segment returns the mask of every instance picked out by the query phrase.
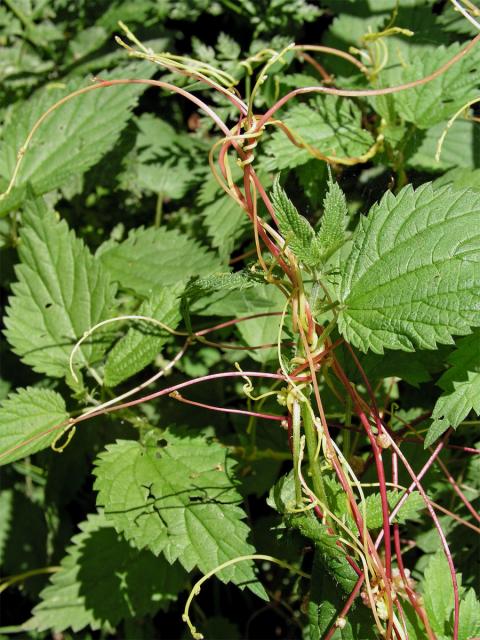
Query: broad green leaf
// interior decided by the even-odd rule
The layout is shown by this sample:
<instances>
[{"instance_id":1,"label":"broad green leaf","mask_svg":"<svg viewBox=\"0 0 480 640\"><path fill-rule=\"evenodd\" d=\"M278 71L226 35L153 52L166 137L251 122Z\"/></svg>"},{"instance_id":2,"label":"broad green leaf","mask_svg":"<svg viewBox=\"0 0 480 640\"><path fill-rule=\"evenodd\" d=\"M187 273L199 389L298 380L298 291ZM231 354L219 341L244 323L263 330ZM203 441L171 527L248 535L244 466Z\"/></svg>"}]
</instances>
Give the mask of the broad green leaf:
<instances>
[{"instance_id":1,"label":"broad green leaf","mask_svg":"<svg viewBox=\"0 0 480 640\"><path fill-rule=\"evenodd\" d=\"M329 96L321 96L307 104L298 104L288 110L282 120L300 142L304 142L319 150L323 155L342 157L357 157L363 155L373 144L373 139L370 133L361 128L361 113L359 109L353 102ZM279 170L296 167L305 163L312 158L310 152L293 144L282 131L276 131L266 145L266 152L269 157L264 160L264 166L268 171Z\"/></svg>"},{"instance_id":2,"label":"broad green leaf","mask_svg":"<svg viewBox=\"0 0 480 640\"><path fill-rule=\"evenodd\" d=\"M194 275L205 276L220 270L221 266L217 256L201 247L197 242L175 230L169 230L162 228L138 228L130 232L127 240L115 245L107 246L99 255L101 261L113 279L117 281L122 289L131 289L140 295L147 296L161 288L186 281Z\"/></svg>"},{"instance_id":3,"label":"broad green leaf","mask_svg":"<svg viewBox=\"0 0 480 640\"><path fill-rule=\"evenodd\" d=\"M425 508L425 504L419 492L415 491L410 493L393 522L402 523L412 519L418 519L420 511ZM366 497L365 500L366 524L369 529L378 529L382 527L383 519L381 500L380 494L376 493ZM395 507L402 495L402 491L387 491L388 503L391 511ZM354 521L347 510L345 509L350 525L355 527ZM363 513L363 502L358 502L360 513Z\"/></svg>"},{"instance_id":4,"label":"broad green leaf","mask_svg":"<svg viewBox=\"0 0 480 640\"><path fill-rule=\"evenodd\" d=\"M468 170L458 167L448 171L440 177L436 179L433 183L434 188L438 188L442 186L449 185L456 189L461 189L468 188L474 191L480 191L480 169Z\"/></svg>"},{"instance_id":5,"label":"broad green leaf","mask_svg":"<svg viewBox=\"0 0 480 640\"><path fill-rule=\"evenodd\" d=\"M19 254L21 262L16 271L18 282L12 285L13 296L10 297L5 320L6 329L5 334L15 353L36 371L55 377L63 377L68 371L70 354L74 345L84 332L109 316L114 303L115 288L112 284L105 269L90 253L81 240L75 237L74 232L38 199L24 213L23 224L20 234ZM75 364L93 363L101 358L106 346L105 334L99 332L84 343L77 353Z\"/></svg>"},{"instance_id":6,"label":"broad green leaf","mask_svg":"<svg viewBox=\"0 0 480 640\"><path fill-rule=\"evenodd\" d=\"M314 231L307 219L299 214L298 210L288 197L284 190L279 183L279 176L277 176L273 186L273 190L271 194L271 200L274 207L280 230L284 237L287 244L299 260L307 266L316 266L321 260L321 248Z\"/></svg>"},{"instance_id":7,"label":"broad green leaf","mask_svg":"<svg viewBox=\"0 0 480 640\"><path fill-rule=\"evenodd\" d=\"M0 214L5 214L15 203L15 194L21 199L25 193L25 186L30 183L36 195L40 195L58 187L63 184L72 176L81 174L92 166L115 145L119 134L126 124L139 96L145 89L145 85L129 85L108 87L94 90L74 98L59 107L48 116L35 135L24 156L11 200L0 202ZM3 131L0 155L0 174L6 181L11 178L16 163L17 155L33 126L43 113L57 101L76 90L89 84L84 81L75 81L60 88L56 87L43 88L31 98L15 106ZM138 73L147 78L152 72L150 65L142 64L123 70L122 77L131 77ZM106 73L105 79L116 76Z\"/></svg>"},{"instance_id":8,"label":"broad green leaf","mask_svg":"<svg viewBox=\"0 0 480 640\"><path fill-rule=\"evenodd\" d=\"M208 204L201 212L208 235L211 239L213 247L217 249L222 259L227 260L235 247L235 243L243 234L248 227L249 221L245 211L227 193L217 194L214 201Z\"/></svg>"},{"instance_id":9,"label":"broad green leaf","mask_svg":"<svg viewBox=\"0 0 480 640\"><path fill-rule=\"evenodd\" d=\"M50 445L60 431L52 431L43 433L65 422L69 418L63 398L55 391L31 387L27 387L9 395L7 399L0 405L0 465L5 464L32 454Z\"/></svg>"},{"instance_id":10,"label":"broad green leaf","mask_svg":"<svg viewBox=\"0 0 480 640\"><path fill-rule=\"evenodd\" d=\"M480 61L480 47L476 46L458 62L435 79L420 86L396 93L394 97L396 111L406 120L413 123L420 128L428 128L451 117L465 104L478 96L480 85L478 74L478 65ZM462 45L455 43L448 47L439 46L434 50L430 50L427 55L416 55L412 53L411 59L404 63L401 78L403 83L423 78L429 75L441 67L458 53Z\"/></svg>"},{"instance_id":11,"label":"broad green leaf","mask_svg":"<svg viewBox=\"0 0 480 640\"><path fill-rule=\"evenodd\" d=\"M435 404L432 414L433 421L426 436L425 446L429 446L436 440L450 427L456 428L468 415L472 410L478 415L480 411L480 333L477 329L470 335L458 341L458 349L446 359L452 366L439 378L438 385L445 391Z\"/></svg>"},{"instance_id":12,"label":"broad green leaf","mask_svg":"<svg viewBox=\"0 0 480 640\"><path fill-rule=\"evenodd\" d=\"M453 638L453 617L454 601L452 581L447 561L442 551L438 551L430 560L425 570L424 577L421 585L425 610L434 632L443 638ZM474 591L470 589L465 593L461 585L461 576L457 575L457 581L461 598L460 605L459 628L458 640L475 640L480 632L480 602L476 599Z\"/></svg>"},{"instance_id":13,"label":"broad green leaf","mask_svg":"<svg viewBox=\"0 0 480 640\"><path fill-rule=\"evenodd\" d=\"M285 517L287 525L297 529L314 543L320 559L326 570L330 576L347 594L351 592L358 580L358 576L346 559L346 551L342 547L338 545L339 537L328 531L327 526L321 523L312 512L306 512L303 514L292 514Z\"/></svg>"},{"instance_id":14,"label":"broad green leaf","mask_svg":"<svg viewBox=\"0 0 480 640\"><path fill-rule=\"evenodd\" d=\"M439 161L435 160L439 141L447 125L446 120L424 131L419 131L413 134L411 141L407 145L407 154L406 165L415 169L433 172L438 172L453 167L463 167L462 171L480 166L479 135L477 124L470 121L458 119L448 131L442 145ZM413 155L408 154L408 149L412 150ZM469 187L471 184L464 184L463 187Z\"/></svg>"},{"instance_id":15,"label":"broad green leaf","mask_svg":"<svg viewBox=\"0 0 480 640\"><path fill-rule=\"evenodd\" d=\"M185 194L192 181L192 171L188 166L186 160L179 160L178 162L172 161L163 163L141 164L137 165L137 172L139 185L143 188L158 194L160 197L167 198L171 200L182 198Z\"/></svg>"},{"instance_id":16,"label":"broad green leaf","mask_svg":"<svg viewBox=\"0 0 480 640\"><path fill-rule=\"evenodd\" d=\"M115 627L122 620L156 613L160 609L166 610L171 602L175 602L185 583L186 574L178 564L172 566L162 557L154 558L150 552L135 549L119 534L114 529L103 514L94 514L80 524L80 533L73 537L71 545L61 563L59 571L53 575L48 586L41 592L41 602L34 608L32 618L23 626L27 630L63 632L66 628L77 632L88 626L92 630Z\"/></svg>"},{"instance_id":17,"label":"broad green leaf","mask_svg":"<svg viewBox=\"0 0 480 640\"><path fill-rule=\"evenodd\" d=\"M232 476L232 462L222 446L207 439L205 435L191 435L185 430L176 430L163 433L145 445L132 441L118 441L98 457L95 488L98 492L97 503L105 508L105 515L126 538L139 548L147 548L157 555L162 551L169 562L180 561L188 572L197 566L204 574L230 559L255 552L247 540L250 530L243 521L245 514L240 505L241 499ZM252 564L249 560L221 570L218 576L224 582L232 581L241 586L247 585L259 595L264 595L263 589L256 580Z\"/></svg>"},{"instance_id":18,"label":"broad green leaf","mask_svg":"<svg viewBox=\"0 0 480 640\"><path fill-rule=\"evenodd\" d=\"M447 635L448 631L450 616L453 610L453 601L454 601L452 580L446 559L442 551L438 551L431 559L424 573L423 590L423 597L425 609L430 623L434 631L439 634Z\"/></svg>"},{"instance_id":19,"label":"broad green leaf","mask_svg":"<svg viewBox=\"0 0 480 640\"><path fill-rule=\"evenodd\" d=\"M285 299L275 286L267 284L256 286L246 291L247 287L237 287L232 291L228 291L229 286L223 287L217 294L212 294L193 303L192 307L192 311L199 315L212 315L234 317L238 317L267 312L281 312L285 304ZM255 274L253 276L255 280Z\"/></svg>"},{"instance_id":20,"label":"broad green leaf","mask_svg":"<svg viewBox=\"0 0 480 640\"><path fill-rule=\"evenodd\" d=\"M247 346L254 347L268 344L273 346L253 350L248 352L249 356L258 362L265 363L273 359L277 359L277 345L280 323L280 318L277 316L264 316L243 321L237 325L238 331L245 342Z\"/></svg>"},{"instance_id":21,"label":"broad green leaf","mask_svg":"<svg viewBox=\"0 0 480 640\"><path fill-rule=\"evenodd\" d=\"M323 214L320 223L320 227L317 233L317 240L323 254L330 254L341 245L345 238L345 232L349 219L347 205L345 196L338 184L330 177L328 184L328 189L323 204Z\"/></svg>"},{"instance_id":22,"label":"broad green leaf","mask_svg":"<svg viewBox=\"0 0 480 640\"><path fill-rule=\"evenodd\" d=\"M207 305L209 308L209 316L212 312L209 304L211 295L220 292L234 291L239 292L255 286L260 282L264 281L263 275L257 274L249 270L244 270L232 273L220 273L205 277L191 280L187 285L183 293L181 307L182 314L189 330L192 330L190 318L190 305L203 298L207 300Z\"/></svg>"},{"instance_id":23,"label":"broad green leaf","mask_svg":"<svg viewBox=\"0 0 480 640\"><path fill-rule=\"evenodd\" d=\"M396 196L388 192L378 204L374 205L367 216L361 219L354 235L352 250L343 269L340 297L339 329L346 339L364 351L369 349L381 354L385 348L409 350L416 348L435 349L438 343L451 344L453 334L468 334L472 326L480 325L478 302L480 291L480 194L469 191L457 191L447 187L435 190L428 183L415 190L409 185Z\"/></svg>"},{"instance_id":24,"label":"broad green leaf","mask_svg":"<svg viewBox=\"0 0 480 640\"><path fill-rule=\"evenodd\" d=\"M460 604L459 629L458 640L475 640L480 634L480 602L477 598L473 589L469 589Z\"/></svg>"},{"instance_id":25,"label":"broad green leaf","mask_svg":"<svg viewBox=\"0 0 480 640\"><path fill-rule=\"evenodd\" d=\"M114 387L143 369L154 360L167 340L170 334L157 325L144 321L136 321L123 338L117 342L108 355L104 371L104 384L110 387ZM155 319L165 324L174 330L180 321L179 302L175 289L166 289L160 289L141 305L135 315L139 315Z\"/></svg>"}]
</instances>

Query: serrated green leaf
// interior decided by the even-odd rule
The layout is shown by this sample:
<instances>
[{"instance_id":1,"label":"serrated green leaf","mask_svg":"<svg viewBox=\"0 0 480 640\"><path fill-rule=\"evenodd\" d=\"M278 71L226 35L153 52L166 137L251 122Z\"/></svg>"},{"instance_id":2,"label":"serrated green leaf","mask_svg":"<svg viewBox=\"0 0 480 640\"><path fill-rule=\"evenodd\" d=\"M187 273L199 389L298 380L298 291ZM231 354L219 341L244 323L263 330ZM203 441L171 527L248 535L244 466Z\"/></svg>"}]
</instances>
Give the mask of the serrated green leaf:
<instances>
[{"instance_id":1,"label":"serrated green leaf","mask_svg":"<svg viewBox=\"0 0 480 640\"><path fill-rule=\"evenodd\" d=\"M203 276L220 270L221 266L218 257L204 249L197 242L175 230L148 228L138 228L130 232L126 240L116 245L106 247L99 255L101 261L113 279L119 282L121 288L134 290L139 295L147 296L160 288L187 281L191 277L196 275ZM181 259L188 255L188 260Z\"/></svg>"},{"instance_id":2,"label":"serrated green leaf","mask_svg":"<svg viewBox=\"0 0 480 640\"><path fill-rule=\"evenodd\" d=\"M306 537L313 541L322 563L331 577L346 593L350 593L358 580L358 576L347 560L345 550L337 544L339 540L337 536L328 531L327 526L322 524L310 511L303 514L292 514L285 517L287 525L296 528Z\"/></svg>"},{"instance_id":3,"label":"serrated green leaf","mask_svg":"<svg viewBox=\"0 0 480 640\"><path fill-rule=\"evenodd\" d=\"M423 131L416 132L412 137L411 142L407 144L407 155L406 163L408 167L435 173L452 167L462 167L470 169L480 166L480 159L478 130L476 122L457 119L448 131L442 145L439 161L435 160L439 141L447 125L447 120ZM408 154L410 147L414 155ZM471 184L464 184L463 187L469 187Z\"/></svg>"},{"instance_id":4,"label":"serrated green leaf","mask_svg":"<svg viewBox=\"0 0 480 640\"><path fill-rule=\"evenodd\" d=\"M179 160L178 162L172 161L163 163L137 164L137 173L139 185L143 188L158 194L163 197L173 200L178 199L183 197L191 183L195 173L189 168L186 160Z\"/></svg>"},{"instance_id":5,"label":"serrated green leaf","mask_svg":"<svg viewBox=\"0 0 480 640\"><path fill-rule=\"evenodd\" d=\"M68 371L70 355L75 342L89 329L109 316L114 302L115 289L102 265L93 257L80 239L76 238L65 222L61 220L40 201L35 201L24 214L19 247L20 265L15 269L19 281L11 286L14 294L10 299L5 320L6 329L5 334L15 353L36 371L55 377L63 377ZM102 357L107 345L105 335L100 332L85 342L77 352L75 364L93 363Z\"/></svg>"},{"instance_id":6,"label":"serrated green leaf","mask_svg":"<svg viewBox=\"0 0 480 640\"><path fill-rule=\"evenodd\" d=\"M98 457L97 462L95 488L98 492L98 504L104 506L106 516L124 536L139 548L148 548L156 554L163 552L169 562L179 560L188 572L197 566L204 574L227 560L255 552L247 540L250 530L243 521L245 514L239 505L242 499L231 476L232 463L223 447L216 443L207 441L205 435L191 435L185 430L176 429L163 433L146 445L131 441L118 441ZM243 562L224 569L217 575L223 582L232 581L241 586L247 585L260 596L265 592L256 580L251 562Z\"/></svg>"},{"instance_id":7,"label":"serrated green leaf","mask_svg":"<svg viewBox=\"0 0 480 640\"><path fill-rule=\"evenodd\" d=\"M11 198L7 201L0 201L0 214L5 214L18 199L24 197L26 184L30 183L36 195L41 195L65 183L71 176L83 173L97 162L116 143L119 134L127 122L140 94L145 90L145 85L130 85L109 87L91 91L70 100L48 116L34 137L23 159ZM18 153L32 127L41 115L58 100L83 86L87 86L85 81L75 81L60 88L56 87L43 88L32 98L15 106L3 131L0 159L0 175L8 181L12 176ZM152 72L150 65L138 64L123 72L129 78L140 72L141 77L148 77ZM105 74L104 79L114 78L116 74Z\"/></svg>"},{"instance_id":8,"label":"serrated green leaf","mask_svg":"<svg viewBox=\"0 0 480 640\"><path fill-rule=\"evenodd\" d=\"M136 321L134 326L130 328L124 337L116 343L108 355L104 371L104 382L106 386L114 387L143 369L154 360L167 340L170 334L155 324L144 321ZM141 305L136 314L158 320L171 328L175 329L180 319L179 300L175 289L166 289L160 289Z\"/></svg>"},{"instance_id":9,"label":"serrated green leaf","mask_svg":"<svg viewBox=\"0 0 480 640\"><path fill-rule=\"evenodd\" d=\"M406 500L394 520L394 522L400 523L404 523L408 520L417 519L421 510L425 508L425 504L419 492L416 491L409 494ZM372 529L378 529L382 527L383 521L381 498L379 493L369 495L365 499L365 507L367 528ZM402 496L402 491L387 491L387 498L390 509L394 508ZM346 510L347 518L352 526L355 526L354 520ZM358 506L361 514L363 512L363 504L361 501Z\"/></svg>"},{"instance_id":10,"label":"serrated green leaf","mask_svg":"<svg viewBox=\"0 0 480 640\"><path fill-rule=\"evenodd\" d=\"M271 200L274 207L280 230L284 237L287 244L292 250L298 259L307 266L314 267L321 261L321 247L317 239L314 231L307 219L300 215L297 209L288 197L284 190L279 183L279 175L274 182L271 196Z\"/></svg>"},{"instance_id":11,"label":"serrated green leaf","mask_svg":"<svg viewBox=\"0 0 480 640\"><path fill-rule=\"evenodd\" d=\"M475 191L480 191L480 169L470 170L458 167L448 171L440 177L436 179L433 183L434 188L438 188L442 186L449 185L456 189L463 189L468 188Z\"/></svg>"},{"instance_id":12,"label":"serrated green leaf","mask_svg":"<svg viewBox=\"0 0 480 640\"><path fill-rule=\"evenodd\" d=\"M480 85L478 77L478 65L480 61L480 47L476 46L460 61L433 80L417 87L396 93L394 97L396 111L406 120L413 123L420 128L428 128L451 117L464 105L469 101L477 97ZM440 46L424 55L416 55L412 52L412 59L404 63L401 78L403 83L426 77L441 67L458 53L462 45L455 43L447 48Z\"/></svg>"},{"instance_id":13,"label":"serrated green leaf","mask_svg":"<svg viewBox=\"0 0 480 640\"><path fill-rule=\"evenodd\" d=\"M285 115L282 120L300 140L314 147L326 156L349 157L357 157L367 152L374 142L370 133L361 128L361 113L359 108L350 101L339 99L333 96L320 96L308 104L299 104L292 107ZM264 160L264 167L269 171L282 170L288 168L293 168L306 163L313 157L306 149L294 146L283 132L279 131L274 133L266 145L266 152L269 157Z\"/></svg>"},{"instance_id":14,"label":"serrated green leaf","mask_svg":"<svg viewBox=\"0 0 480 640\"><path fill-rule=\"evenodd\" d=\"M448 187L434 190L429 183L415 190L407 186L396 196L389 193L362 218L354 234L352 250L343 269L340 297L342 306L339 316L339 329L346 339L364 351L370 349L381 354L385 348L412 350L416 347L435 350L437 343L452 343L452 335L469 333L470 327L479 325L478 301L480 293L480 248L478 232L480 219L480 194L469 191L455 191Z\"/></svg>"},{"instance_id":15,"label":"serrated green leaf","mask_svg":"<svg viewBox=\"0 0 480 640\"><path fill-rule=\"evenodd\" d=\"M207 205L201 212L208 234L212 241L212 246L218 250L221 257L224 261L228 258L235 247L235 244L242 235L248 226L248 218L243 209L228 194L217 195L214 202Z\"/></svg>"},{"instance_id":16,"label":"serrated green leaf","mask_svg":"<svg viewBox=\"0 0 480 640\"><path fill-rule=\"evenodd\" d=\"M59 432L53 432L41 435L46 431L64 422L69 418L63 398L54 391L40 388L28 387L11 394L1 405L0 410L0 465L8 463L34 453L50 445Z\"/></svg>"},{"instance_id":17,"label":"serrated green leaf","mask_svg":"<svg viewBox=\"0 0 480 640\"><path fill-rule=\"evenodd\" d=\"M470 335L458 341L458 349L446 359L453 366L438 380L438 385L444 390L444 394L437 400L432 413L433 422L428 431L425 441L425 446L430 446L450 427L457 428L472 410L478 415L480 411L480 333L477 329Z\"/></svg>"},{"instance_id":18,"label":"serrated green leaf","mask_svg":"<svg viewBox=\"0 0 480 640\"><path fill-rule=\"evenodd\" d=\"M460 604L459 627L458 636L459 640L475 640L480 634L480 602L477 598L473 589L469 589Z\"/></svg>"},{"instance_id":19,"label":"serrated green leaf","mask_svg":"<svg viewBox=\"0 0 480 640\"><path fill-rule=\"evenodd\" d=\"M60 570L51 577L51 584L41 592L41 602L34 608L32 618L24 625L24 629L40 631L49 630L60 632L70 628L76 633L87 626L93 630L114 627L122 620L155 613L160 609L168 608L169 603L177 599L177 595L185 583L185 573L177 563L171 567L163 557L154 558L150 552L135 549L116 532L103 514L94 514L79 525L82 532L73 537L72 543L61 563Z\"/></svg>"},{"instance_id":20,"label":"serrated green leaf","mask_svg":"<svg viewBox=\"0 0 480 640\"><path fill-rule=\"evenodd\" d=\"M345 239L345 232L349 219L347 205L345 196L339 185L330 178L328 185L328 189L323 204L323 214L320 221L320 227L317 233L317 239L323 254L330 254L342 244Z\"/></svg>"},{"instance_id":21,"label":"serrated green leaf","mask_svg":"<svg viewBox=\"0 0 480 640\"><path fill-rule=\"evenodd\" d=\"M425 570L422 585L423 600L427 616L433 630L437 634L448 637L452 637L453 628L451 623L454 604L454 597L452 581L447 561L443 552L439 551L432 556Z\"/></svg>"},{"instance_id":22,"label":"serrated green leaf","mask_svg":"<svg viewBox=\"0 0 480 640\"><path fill-rule=\"evenodd\" d=\"M218 273L207 277L195 279L188 283L183 293L183 297L193 302L212 293L220 291L242 291L256 286L265 280L262 275L258 275L248 270L245 270L232 273Z\"/></svg>"}]
</instances>

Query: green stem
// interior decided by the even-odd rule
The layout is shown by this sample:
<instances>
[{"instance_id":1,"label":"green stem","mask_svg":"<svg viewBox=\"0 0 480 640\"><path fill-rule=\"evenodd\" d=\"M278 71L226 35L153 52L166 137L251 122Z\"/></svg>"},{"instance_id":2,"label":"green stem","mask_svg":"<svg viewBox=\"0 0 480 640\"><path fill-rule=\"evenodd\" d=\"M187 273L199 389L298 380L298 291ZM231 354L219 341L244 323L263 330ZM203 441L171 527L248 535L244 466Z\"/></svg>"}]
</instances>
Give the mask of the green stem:
<instances>
[{"instance_id":1,"label":"green stem","mask_svg":"<svg viewBox=\"0 0 480 640\"><path fill-rule=\"evenodd\" d=\"M164 197L162 193L159 193L157 199L155 214L154 226L155 228L159 228L162 220L163 211L163 207Z\"/></svg>"},{"instance_id":2,"label":"green stem","mask_svg":"<svg viewBox=\"0 0 480 640\"><path fill-rule=\"evenodd\" d=\"M309 466L310 474L312 478L314 491L316 495L322 503L328 506L328 503L323 481L318 460L316 457L318 434L312 419L311 413L307 404L303 402L301 412L303 421L303 425L306 439L307 450L309 461Z\"/></svg>"},{"instance_id":3,"label":"green stem","mask_svg":"<svg viewBox=\"0 0 480 640\"><path fill-rule=\"evenodd\" d=\"M300 443L301 439L300 434L300 420L301 414L299 402L296 399L293 404L292 417L292 443L293 455L294 473L295 491L296 507L300 507L302 504L302 490L301 483L298 472L300 453Z\"/></svg>"}]
</instances>

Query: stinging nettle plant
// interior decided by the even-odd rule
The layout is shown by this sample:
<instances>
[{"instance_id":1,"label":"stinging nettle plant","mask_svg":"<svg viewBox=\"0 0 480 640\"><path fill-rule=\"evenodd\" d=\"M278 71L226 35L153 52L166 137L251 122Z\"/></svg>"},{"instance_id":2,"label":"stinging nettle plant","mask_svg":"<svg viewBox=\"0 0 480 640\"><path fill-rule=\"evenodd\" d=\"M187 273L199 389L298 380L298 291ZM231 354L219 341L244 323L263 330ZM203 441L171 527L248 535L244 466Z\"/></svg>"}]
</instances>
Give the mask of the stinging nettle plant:
<instances>
[{"instance_id":1,"label":"stinging nettle plant","mask_svg":"<svg viewBox=\"0 0 480 640\"><path fill-rule=\"evenodd\" d=\"M479 452L469 414L480 414L480 186L474 169L447 171L451 140L474 140L480 34L421 58L396 6L349 52L335 47L286 43L254 50L244 60L226 35L212 55L197 43L197 57L157 52L122 23L119 44L139 64L36 95L4 118L0 174L4 179L0 210L11 223L7 234L19 255L4 318L4 334L13 353L32 370L29 383L6 396L0 409L0 462L8 466L1 507L8 523L26 500L47 509L49 551L42 564L8 572L0 590L53 573L38 595L30 618L13 630L34 637L47 631L119 633L131 638L155 633L153 620L180 606L192 637L241 637L232 623L211 613L201 596L212 584L235 585L251 615L244 635L272 594L293 638L473 639L480 634L480 608L468 570L476 550L458 538L480 533L474 482ZM80 236L89 230L64 219L54 210L83 191L74 181L108 156L147 86L194 105L193 133L186 135L148 112L135 117L135 146L120 159L119 186L155 197L154 224L115 226L93 254ZM94 496L58 556L63 508L90 481ZM372 174L375 197L347 198L352 179L367 182ZM194 198L202 210L203 231L180 205ZM470 3L454 3L474 30L478 25ZM27 497L20 497L18 475L29 479Z\"/></svg>"}]
</instances>

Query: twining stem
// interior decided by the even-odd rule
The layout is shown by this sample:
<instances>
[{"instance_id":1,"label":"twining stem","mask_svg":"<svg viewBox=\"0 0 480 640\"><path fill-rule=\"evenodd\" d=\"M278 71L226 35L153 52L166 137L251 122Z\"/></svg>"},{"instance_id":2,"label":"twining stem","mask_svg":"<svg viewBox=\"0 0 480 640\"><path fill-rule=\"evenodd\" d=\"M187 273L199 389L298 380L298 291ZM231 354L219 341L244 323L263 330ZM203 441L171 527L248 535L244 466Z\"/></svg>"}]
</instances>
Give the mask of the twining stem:
<instances>
[{"instance_id":1,"label":"twining stem","mask_svg":"<svg viewBox=\"0 0 480 640\"><path fill-rule=\"evenodd\" d=\"M461 60L480 40L480 34L473 39L460 51L453 57L435 71L427 76L414 81L390 87L378 89L352 90L318 86L304 87L293 90L284 96L279 100L258 119L256 123L256 130L258 130L283 106L291 99L296 96L311 93L317 93L333 95L341 97L369 97L392 94L420 86L433 80L445 73L449 68Z\"/></svg>"}]
</instances>

